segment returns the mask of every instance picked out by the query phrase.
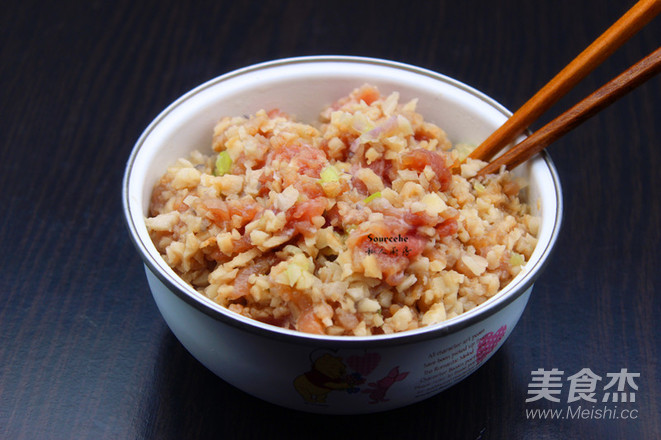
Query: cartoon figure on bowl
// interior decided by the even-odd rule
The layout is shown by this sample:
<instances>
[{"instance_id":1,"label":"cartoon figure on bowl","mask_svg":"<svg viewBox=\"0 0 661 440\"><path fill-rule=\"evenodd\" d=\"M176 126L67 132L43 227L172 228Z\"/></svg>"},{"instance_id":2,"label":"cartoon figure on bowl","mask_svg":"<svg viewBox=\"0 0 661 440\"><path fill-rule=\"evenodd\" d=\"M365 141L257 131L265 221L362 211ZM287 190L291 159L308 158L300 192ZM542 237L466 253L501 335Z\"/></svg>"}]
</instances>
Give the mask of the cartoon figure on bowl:
<instances>
[{"instance_id":1,"label":"cartoon figure on bowl","mask_svg":"<svg viewBox=\"0 0 661 440\"><path fill-rule=\"evenodd\" d=\"M309 403L325 403L328 393L335 390L346 390L352 388L355 384L351 377L347 375L346 367L341 358L325 353L314 361L311 370L298 376L294 380L294 386L297 392Z\"/></svg>"},{"instance_id":2,"label":"cartoon figure on bowl","mask_svg":"<svg viewBox=\"0 0 661 440\"><path fill-rule=\"evenodd\" d=\"M370 388L363 390L363 393L369 393L370 404L371 403L385 402L389 400L384 397L389 388L396 382L404 380L407 376L409 372L399 373L399 367L394 367L386 376L375 383L369 383Z\"/></svg>"}]
</instances>

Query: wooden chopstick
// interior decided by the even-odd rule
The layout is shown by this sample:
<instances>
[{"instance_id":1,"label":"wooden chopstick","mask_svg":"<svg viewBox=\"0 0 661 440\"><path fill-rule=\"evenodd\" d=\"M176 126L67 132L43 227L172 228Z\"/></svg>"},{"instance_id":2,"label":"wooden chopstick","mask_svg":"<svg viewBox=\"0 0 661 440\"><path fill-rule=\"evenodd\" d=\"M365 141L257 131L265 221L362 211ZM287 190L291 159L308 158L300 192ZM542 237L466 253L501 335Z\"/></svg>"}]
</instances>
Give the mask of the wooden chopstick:
<instances>
[{"instance_id":1,"label":"wooden chopstick","mask_svg":"<svg viewBox=\"0 0 661 440\"><path fill-rule=\"evenodd\" d=\"M583 100L492 161L478 172L478 176L498 172L501 166L505 165L507 169L511 169L522 163L571 130L598 112L661 71L661 46L649 55L600 88Z\"/></svg>"},{"instance_id":2,"label":"wooden chopstick","mask_svg":"<svg viewBox=\"0 0 661 440\"><path fill-rule=\"evenodd\" d=\"M596 67L606 59L620 46L643 27L661 11L661 0L640 0L589 46L518 110L498 129L493 133L469 155L470 158L488 161L529 127L538 118Z\"/></svg>"}]
</instances>

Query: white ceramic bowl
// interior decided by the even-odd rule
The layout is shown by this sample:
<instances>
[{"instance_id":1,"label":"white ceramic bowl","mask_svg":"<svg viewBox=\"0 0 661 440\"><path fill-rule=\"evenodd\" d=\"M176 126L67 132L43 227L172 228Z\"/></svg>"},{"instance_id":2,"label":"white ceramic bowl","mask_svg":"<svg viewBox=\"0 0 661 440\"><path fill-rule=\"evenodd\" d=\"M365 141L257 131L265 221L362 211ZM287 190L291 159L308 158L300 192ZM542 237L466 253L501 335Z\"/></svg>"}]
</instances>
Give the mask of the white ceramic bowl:
<instances>
[{"instance_id":1,"label":"white ceramic bowl","mask_svg":"<svg viewBox=\"0 0 661 440\"><path fill-rule=\"evenodd\" d=\"M155 301L166 322L180 342L205 366L229 383L264 400L295 409L320 413L349 414L381 411L407 405L439 393L472 373L498 349L513 330L528 300L533 283L548 258L559 231L562 214L561 187L555 170L547 154L540 155L518 169L530 182L528 197L542 219L537 248L523 270L507 287L481 306L440 324L398 334L363 337L340 337L309 335L254 321L229 311L198 293L180 279L161 257L149 237L144 220L153 186L167 166L194 149L209 150L213 126L221 116L250 114L262 108L279 108L306 122L314 122L323 107L365 83L375 84L385 94L398 90L402 102L419 97L418 111L445 130L452 141L478 144L506 120L510 113L495 101L466 85L440 74L408 65L376 59L334 56L293 58L260 64L228 73L199 86L172 103L148 127L136 143L127 165L123 185L124 212L130 234L144 262L148 281Z\"/></svg>"}]
</instances>

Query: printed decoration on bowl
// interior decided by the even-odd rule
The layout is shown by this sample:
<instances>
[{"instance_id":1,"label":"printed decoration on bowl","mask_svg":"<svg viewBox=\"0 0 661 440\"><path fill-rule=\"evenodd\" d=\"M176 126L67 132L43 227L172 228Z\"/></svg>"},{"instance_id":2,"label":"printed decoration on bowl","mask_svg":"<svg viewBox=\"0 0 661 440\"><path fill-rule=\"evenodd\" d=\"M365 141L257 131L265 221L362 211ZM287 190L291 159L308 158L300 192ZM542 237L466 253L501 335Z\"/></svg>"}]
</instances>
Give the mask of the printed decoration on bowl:
<instances>
[{"instance_id":1,"label":"printed decoration on bowl","mask_svg":"<svg viewBox=\"0 0 661 440\"><path fill-rule=\"evenodd\" d=\"M374 383L370 383L368 384L370 388L363 390L363 393L369 393L369 403L373 404L381 402L386 402L390 399L385 398L385 395L391 386L396 382L403 381L408 376L408 372L400 373L399 371L399 367L394 367L386 376Z\"/></svg>"},{"instance_id":2,"label":"printed decoration on bowl","mask_svg":"<svg viewBox=\"0 0 661 440\"><path fill-rule=\"evenodd\" d=\"M329 394L334 391L344 391L350 394L368 394L369 403L387 402L386 393L396 382L402 381L408 376L408 372L399 373L399 366L393 367L386 376L377 379L371 378L372 382L368 383L368 388L361 389L361 385L368 381L367 377L378 367L381 360L380 353L366 353L362 356L356 355L351 355L344 358L336 353L326 352L314 357L314 352L310 354L311 366L308 371L296 377L293 382L294 388L307 404L320 405L325 405Z\"/></svg>"},{"instance_id":3,"label":"printed decoration on bowl","mask_svg":"<svg viewBox=\"0 0 661 440\"><path fill-rule=\"evenodd\" d=\"M295 389L303 398L308 403L324 404L330 391L347 390L352 389L355 385L352 381L351 377L347 374L347 369L342 359L329 353L325 353L314 360L309 371L298 376L294 380L293 384Z\"/></svg>"},{"instance_id":4,"label":"printed decoration on bowl","mask_svg":"<svg viewBox=\"0 0 661 440\"><path fill-rule=\"evenodd\" d=\"M367 353L362 356L355 356L355 355L347 357L347 363L351 369L363 376L368 376L378 365L380 361L381 357L378 353Z\"/></svg>"},{"instance_id":5,"label":"printed decoration on bowl","mask_svg":"<svg viewBox=\"0 0 661 440\"><path fill-rule=\"evenodd\" d=\"M486 334L479 340L476 355L476 359L477 363L483 362L494 350L498 345L505 335L507 327L505 324L498 329L495 333L490 331Z\"/></svg>"}]
</instances>

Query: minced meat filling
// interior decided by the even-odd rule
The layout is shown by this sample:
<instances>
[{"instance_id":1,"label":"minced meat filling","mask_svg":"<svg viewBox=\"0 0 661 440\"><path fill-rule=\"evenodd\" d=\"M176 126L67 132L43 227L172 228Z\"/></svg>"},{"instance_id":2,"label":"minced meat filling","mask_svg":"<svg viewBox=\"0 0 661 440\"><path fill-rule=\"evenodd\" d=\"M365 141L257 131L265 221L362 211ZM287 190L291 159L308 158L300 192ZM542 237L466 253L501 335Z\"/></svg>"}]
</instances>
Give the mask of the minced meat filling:
<instances>
[{"instance_id":1,"label":"minced meat filling","mask_svg":"<svg viewBox=\"0 0 661 440\"><path fill-rule=\"evenodd\" d=\"M281 110L260 111L248 117L223 117L214 128L211 153L194 152L171 166L155 186L146 223L155 244L168 264L197 291L235 312L266 323L310 333L337 335L366 335L398 332L438 323L476 307L494 295L514 277L529 258L535 246L538 221L518 196L522 184L505 171L479 179L470 179L483 163L467 159L459 174L452 174L448 167L461 153L452 146L442 129L424 120L416 110L416 100L401 104L397 92L384 96L374 87L365 85L324 109L316 126L299 122Z\"/></svg>"}]
</instances>

